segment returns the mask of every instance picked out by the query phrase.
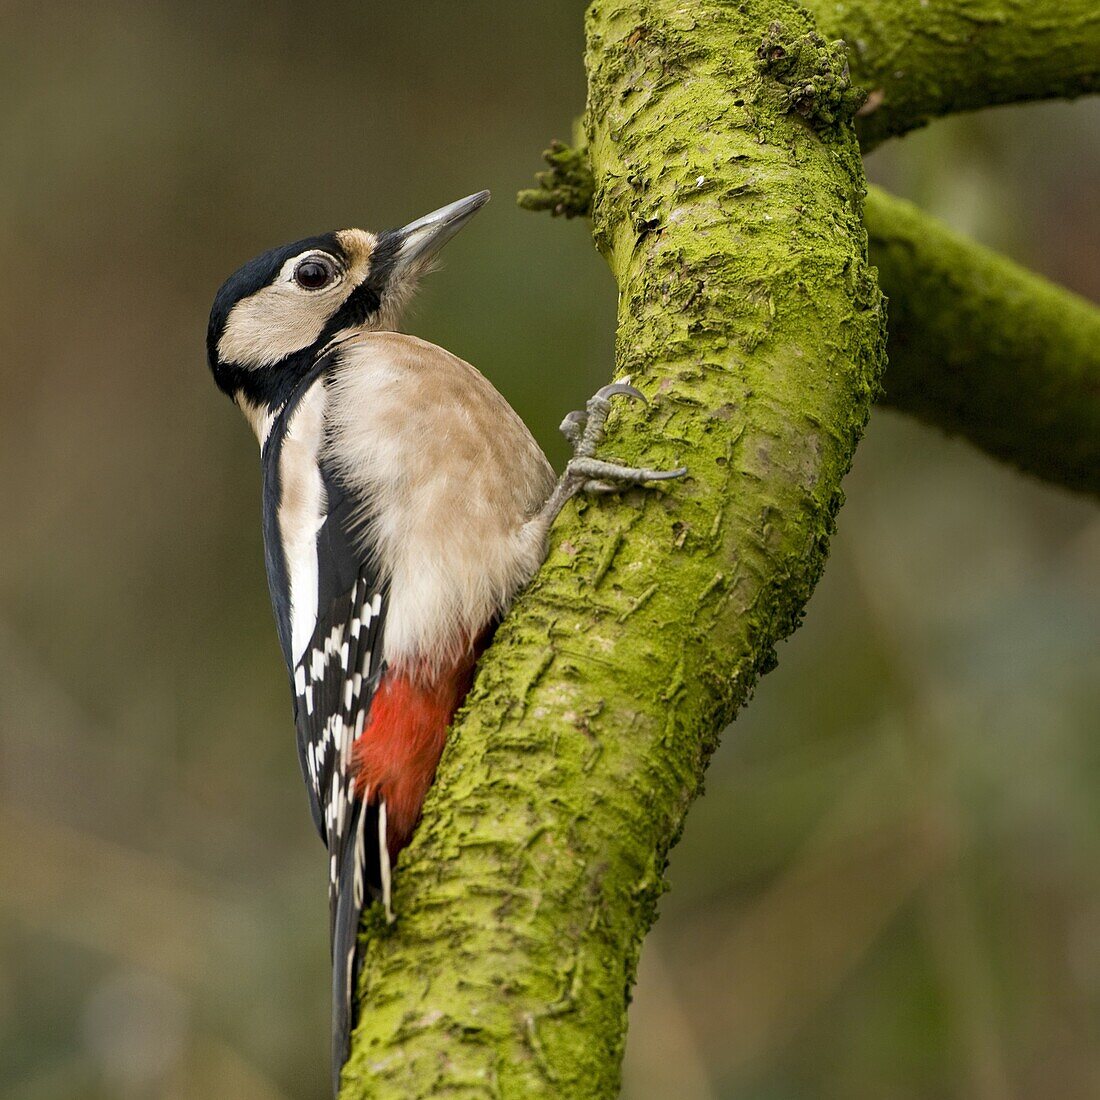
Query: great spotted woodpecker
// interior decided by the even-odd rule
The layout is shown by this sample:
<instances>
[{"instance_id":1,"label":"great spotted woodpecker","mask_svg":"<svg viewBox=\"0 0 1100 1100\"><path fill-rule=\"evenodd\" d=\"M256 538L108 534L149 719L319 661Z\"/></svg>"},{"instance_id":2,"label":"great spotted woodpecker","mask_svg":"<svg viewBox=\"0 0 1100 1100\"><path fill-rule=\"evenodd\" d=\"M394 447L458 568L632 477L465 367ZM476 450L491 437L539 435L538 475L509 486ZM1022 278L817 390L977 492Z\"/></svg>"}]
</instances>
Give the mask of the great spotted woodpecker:
<instances>
[{"instance_id":1,"label":"great spotted woodpecker","mask_svg":"<svg viewBox=\"0 0 1100 1100\"><path fill-rule=\"evenodd\" d=\"M437 252L490 197L481 191L398 229L377 234L352 228L309 238L264 253L233 274L217 293L208 328L208 358L216 383L242 410L261 444L264 553L279 639L290 675L299 754L314 820L328 849L333 985L333 1084L336 1089L348 1048L359 919L366 898L378 898L392 920L390 887L393 862L412 835L442 751L448 726L470 685L475 662L499 619L544 559L548 529L567 499L580 490L606 492L684 473L623 467L594 458L612 395L642 396L625 381L606 387L561 425L575 452L557 484L549 463L516 412L476 369L443 349L395 330L405 304Z\"/></svg>"}]
</instances>

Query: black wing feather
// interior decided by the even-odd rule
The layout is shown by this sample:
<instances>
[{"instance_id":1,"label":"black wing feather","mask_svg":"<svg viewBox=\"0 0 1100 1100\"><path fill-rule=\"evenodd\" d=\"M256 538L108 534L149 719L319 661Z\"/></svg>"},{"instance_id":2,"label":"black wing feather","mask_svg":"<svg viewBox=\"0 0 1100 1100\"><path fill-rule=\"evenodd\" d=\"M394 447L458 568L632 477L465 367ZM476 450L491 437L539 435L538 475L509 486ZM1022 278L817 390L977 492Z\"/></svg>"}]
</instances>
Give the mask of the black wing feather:
<instances>
[{"instance_id":1,"label":"black wing feather","mask_svg":"<svg viewBox=\"0 0 1100 1100\"><path fill-rule=\"evenodd\" d=\"M328 614L319 616L317 629L295 675L295 705L299 747L305 754L305 771L312 802L319 807L320 824L329 852L329 892L333 979L333 1091L338 1090L339 1072L347 1056L352 1019L352 996L357 970L357 935L363 904L381 893L382 876L378 803L366 804L355 796L351 760L353 742L362 733L382 669L380 647L384 602L373 571L363 570L350 591L331 600Z\"/></svg>"},{"instance_id":2,"label":"black wing feather","mask_svg":"<svg viewBox=\"0 0 1100 1100\"><path fill-rule=\"evenodd\" d=\"M351 728L353 740L362 730L381 671L381 630L386 601L376 565L361 549L352 532L357 516L351 498L331 473L321 468L328 499L328 515L317 535L319 612L313 636L297 668L291 669L300 760L315 821L323 840L329 844L330 830L325 814L338 812L333 799L333 777L340 760L333 743L338 730Z\"/></svg>"},{"instance_id":3,"label":"black wing feather","mask_svg":"<svg viewBox=\"0 0 1100 1100\"><path fill-rule=\"evenodd\" d=\"M383 875L378 803L367 805L355 797L351 750L363 730L384 667L381 645L387 598L376 562L364 546L357 527L363 506L322 461L319 466L326 496L326 515L317 533L318 603L314 632L300 660L294 664L291 647L289 576L279 533L279 452L298 400L321 373L307 378L274 422L263 451L265 552L269 583L281 644L291 677L299 758L314 821L329 852L330 927L333 958L333 1059L334 1089L346 1055L351 1023L351 998L356 972L356 939L364 900L381 894Z\"/></svg>"}]
</instances>

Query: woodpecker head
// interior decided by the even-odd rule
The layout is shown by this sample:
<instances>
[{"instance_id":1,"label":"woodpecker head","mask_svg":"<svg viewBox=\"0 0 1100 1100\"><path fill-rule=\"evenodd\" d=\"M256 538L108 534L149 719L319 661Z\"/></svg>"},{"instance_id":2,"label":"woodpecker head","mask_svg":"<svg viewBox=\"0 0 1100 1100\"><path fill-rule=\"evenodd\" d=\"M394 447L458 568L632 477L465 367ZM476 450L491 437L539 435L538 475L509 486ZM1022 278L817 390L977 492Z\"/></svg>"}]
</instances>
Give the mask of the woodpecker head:
<instances>
[{"instance_id":1,"label":"woodpecker head","mask_svg":"<svg viewBox=\"0 0 1100 1100\"><path fill-rule=\"evenodd\" d=\"M420 277L428 271L438 252L490 197L484 190L439 209L399 229L378 233L354 229L335 231L270 250L244 265L223 284L216 296L209 322L207 342L209 363L218 386L240 405L254 425L285 403L299 380L308 373L319 352L336 337L359 331L393 330Z\"/></svg>"}]
</instances>

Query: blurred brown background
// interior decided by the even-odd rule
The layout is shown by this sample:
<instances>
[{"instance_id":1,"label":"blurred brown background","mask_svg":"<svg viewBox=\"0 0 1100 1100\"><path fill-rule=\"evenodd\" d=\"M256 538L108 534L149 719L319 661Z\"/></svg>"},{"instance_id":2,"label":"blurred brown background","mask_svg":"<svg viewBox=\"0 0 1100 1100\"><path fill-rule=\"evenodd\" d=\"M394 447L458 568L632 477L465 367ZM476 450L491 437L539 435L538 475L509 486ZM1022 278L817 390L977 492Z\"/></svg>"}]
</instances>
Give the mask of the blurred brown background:
<instances>
[{"instance_id":1,"label":"blurred brown background","mask_svg":"<svg viewBox=\"0 0 1100 1100\"><path fill-rule=\"evenodd\" d=\"M475 362L498 384L560 462L556 422L609 375L615 290L582 225L522 213L512 203L551 137L566 137L583 102L581 3L80 3L42 5L0 3L0 485L0 1095L10 1098L319 1100L327 1093L327 962L324 867L294 759L289 701L262 574L256 446L238 414L211 386L202 353L207 309L220 280L261 248L347 224L389 227L484 186L497 195L427 284L410 328ZM669 871L673 888L644 954L624 1074L627 1100L1083 1099L1100 1095L1100 519L1095 505L1026 479L891 412L877 412L856 462L827 573L800 630L719 752ZM1100 103L1010 109L944 123L874 154L870 174L955 224L1094 299L1100 298Z\"/></svg>"}]
</instances>

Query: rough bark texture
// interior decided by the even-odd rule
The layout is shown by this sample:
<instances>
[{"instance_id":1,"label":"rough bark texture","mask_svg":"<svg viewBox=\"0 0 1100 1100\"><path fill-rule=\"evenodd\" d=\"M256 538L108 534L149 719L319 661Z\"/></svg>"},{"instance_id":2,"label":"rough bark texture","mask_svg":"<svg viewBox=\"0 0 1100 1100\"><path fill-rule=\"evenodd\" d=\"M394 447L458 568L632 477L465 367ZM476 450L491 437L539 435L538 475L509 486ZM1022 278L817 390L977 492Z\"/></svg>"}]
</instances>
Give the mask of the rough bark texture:
<instances>
[{"instance_id":1,"label":"rough bark texture","mask_svg":"<svg viewBox=\"0 0 1100 1100\"><path fill-rule=\"evenodd\" d=\"M1036 476L1068 488L1100 495L1100 310L1084 300L955 233L911 205L871 187L865 209L871 257L891 306L884 402L966 439L991 455ZM561 146L546 153L552 169L539 175L541 187L519 193L521 206L570 216L591 212L591 196L574 170L587 162L579 149L564 153ZM566 160L570 166L570 178L563 181L560 166Z\"/></svg>"},{"instance_id":2,"label":"rough bark texture","mask_svg":"<svg viewBox=\"0 0 1100 1100\"><path fill-rule=\"evenodd\" d=\"M966 438L990 454L1056 484L1096 494L1100 491L1100 309L950 231L919 211L872 188L867 206L873 261L879 268L891 315L885 402ZM1027 3L990 0L864 0L805 0L824 31L848 41L851 77L869 94L855 118L862 149L926 123L933 116L1007 102L1078 95L1100 90L1100 2L1096 0L1036 0ZM551 168L538 176L540 187L519 193L522 207L573 216L590 212L592 183L583 151L556 144L545 156ZM818 73L805 73L801 93L813 94Z\"/></svg>"},{"instance_id":3,"label":"rough bark texture","mask_svg":"<svg viewBox=\"0 0 1100 1100\"><path fill-rule=\"evenodd\" d=\"M1100 4L1095 0L839 0L806 0L823 33L848 42L852 79L870 93L856 123L865 152L887 138L926 124L932 117L999 104L1047 98L1067 98L1100 91Z\"/></svg>"},{"instance_id":4,"label":"rough bark texture","mask_svg":"<svg viewBox=\"0 0 1100 1100\"><path fill-rule=\"evenodd\" d=\"M871 242L871 255L890 300L889 367L885 377L885 402L953 432L960 433L993 455L1034 474L1066 486L1100 495L1100 309L946 228L911 205L872 188L864 215Z\"/></svg>"},{"instance_id":5,"label":"rough bark texture","mask_svg":"<svg viewBox=\"0 0 1100 1100\"><path fill-rule=\"evenodd\" d=\"M841 484L877 389L883 343L883 310L866 254L862 215L863 180L842 53L815 36L807 13L789 0L601 2L588 16L589 143L596 190L594 233L621 287L617 366L651 397L648 408L619 408L603 453L652 465L688 464L690 478L661 489L570 505L555 528L549 560L496 637L452 736L417 835L396 869L397 925L370 927L360 991L363 1006L342 1095L349 1097L611 1097L617 1094L627 1006L641 940L654 918L667 858L720 731L774 660L774 644L794 629L823 564Z\"/></svg>"}]
</instances>

